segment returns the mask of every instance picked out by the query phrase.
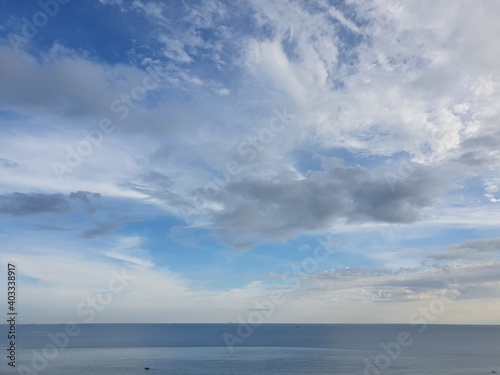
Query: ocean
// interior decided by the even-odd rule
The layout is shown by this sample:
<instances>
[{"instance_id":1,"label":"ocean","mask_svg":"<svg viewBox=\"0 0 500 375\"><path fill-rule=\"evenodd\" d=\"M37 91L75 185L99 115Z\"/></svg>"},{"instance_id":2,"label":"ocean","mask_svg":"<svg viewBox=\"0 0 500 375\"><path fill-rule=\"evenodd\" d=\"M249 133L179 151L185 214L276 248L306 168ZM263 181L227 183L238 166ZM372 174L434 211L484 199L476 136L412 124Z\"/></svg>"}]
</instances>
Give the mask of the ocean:
<instances>
[{"instance_id":1,"label":"ocean","mask_svg":"<svg viewBox=\"0 0 500 375\"><path fill-rule=\"evenodd\" d=\"M288 374L321 375L384 374L427 375L491 374L493 370L500 371L500 326L436 325L423 326L403 325L329 324L266 324L256 327L228 324L90 324L76 325L17 325L16 350L16 368L8 367L8 354L7 325L0 326L0 347L3 353L0 365L0 374L59 375L126 375L130 374L221 375L271 375Z\"/></svg>"}]
</instances>

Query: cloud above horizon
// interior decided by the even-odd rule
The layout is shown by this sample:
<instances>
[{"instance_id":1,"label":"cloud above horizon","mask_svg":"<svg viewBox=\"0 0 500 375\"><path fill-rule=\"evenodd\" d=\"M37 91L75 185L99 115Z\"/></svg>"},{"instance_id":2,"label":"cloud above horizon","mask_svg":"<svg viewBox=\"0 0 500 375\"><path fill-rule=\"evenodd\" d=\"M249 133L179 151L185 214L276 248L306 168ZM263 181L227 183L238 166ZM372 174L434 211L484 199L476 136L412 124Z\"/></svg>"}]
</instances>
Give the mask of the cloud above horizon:
<instances>
[{"instance_id":1,"label":"cloud above horizon","mask_svg":"<svg viewBox=\"0 0 500 375\"><path fill-rule=\"evenodd\" d=\"M25 34L37 4L7 4L0 18L0 176L0 233L3 244L19 247L19 254L2 247L2 254L34 266L26 275L41 293L50 282L67 293L61 282L36 271L37 247L62 260L65 246L72 261L85 263L103 275L110 264L126 263L144 278L120 306L131 306L142 288L151 288L148 305L164 297L153 283L171 285L182 309L168 316L196 316L193 306L200 301L219 302L233 312L227 299L237 295L244 311L251 300L245 293L263 294L291 264L300 264L320 240L331 237L338 239L338 253L305 277L292 302L331 305L354 300L340 321L362 305L383 301L397 310L400 321L406 317L409 307L433 296L444 277L455 277L462 283L457 304L475 306L487 298L498 310L500 278L494 274L500 252L498 237L500 190L500 80L499 3L488 1L303 1L253 0L241 3L222 1L179 2L98 0L89 4L67 3L33 37ZM322 319L327 313L305 309L303 315L284 312L283 319ZM361 321L384 320L384 309L377 304L375 316L352 315ZM467 313L453 312L450 321L467 320ZM482 313L477 321L494 321ZM32 236L25 247L21 239Z\"/></svg>"}]
</instances>

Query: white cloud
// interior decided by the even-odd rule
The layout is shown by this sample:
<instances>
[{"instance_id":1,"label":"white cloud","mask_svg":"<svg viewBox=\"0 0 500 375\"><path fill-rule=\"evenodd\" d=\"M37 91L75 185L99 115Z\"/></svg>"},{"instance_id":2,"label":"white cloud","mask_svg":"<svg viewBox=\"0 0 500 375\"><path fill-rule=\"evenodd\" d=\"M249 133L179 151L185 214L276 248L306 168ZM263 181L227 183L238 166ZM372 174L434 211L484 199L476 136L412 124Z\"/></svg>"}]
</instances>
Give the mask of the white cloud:
<instances>
[{"instance_id":1,"label":"white cloud","mask_svg":"<svg viewBox=\"0 0 500 375\"><path fill-rule=\"evenodd\" d=\"M427 232L463 228L490 230L499 224L498 195L500 158L498 120L500 114L499 79L499 3L488 1L464 2L428 1L350 1L336 8L326 3L253 1L230 6L213 1L180 5L175 20L168 10L169 4L157 2L101 0L101 4L118 5L124 16L138 15L147 26L150 52L129 51L142 67L129 63L110 64L85 51L79 52L56 43L50 50L14 53L5 43L0 46L0 123L2 127L0 169L3 177L0 194L94 192L131 203L165 211L182 219L177 207L192 206L190 226L211 230L222 244L247 248L260 241L288 240L306 233L340 232L353 238L364 231L382 232L386 240L399 245L403 238L424 239ZM207 317L224 316L224 320L250 301L248 295L263 293L264 285L258 280L243 287L213 292L192 286L185 278L158 266L138 238L126 237L89 257L79 248L68 257L64 249L70 244L41 245L47 261L27 243L17 257L25 266L25 275L57 287L47 287L53 297L62 298L69 293L62 280L77 274L104 282L110 265L129 263L140 280L130 294L166 309L174 318L172 295L182 316L195 317L195 304L200 301L215 306L205 313ZM355 279L340 292L316 281L318 289L291 302L293 306L304 308L304 317L327 317L315 309L345 303L351 306L335 317L346 319L368 303L361 296L385 299L423 296L402 291L396 286L372 290L369 283L392 282L391 276L368 276L361 280ZM103 117L112 118L117 128L60 181L51 164L66 161L69 146L74 149L84 138L82 131L95 129ZM284 107L296 117L250 160L245 160L239 149L268 128L276 110ZM130 114L120 121L111 106L150 76L145 67L158 67L163 81L143 99L130 106ZM407 249L387 247L385 242L371 258L387 267L408 266L422 259ZM398 190L390 190L380 164L405 154L419 172L398 177ZM193 204L201 191L222 175L230 161L238 161L242 171L223 184L218 194L199 205ZM113 217L97 217L95 227L82 229L88 238L114 227ZM130 318L138 311L124 296L110 312L130 308ZM59 275L47 263L65 260ZM35 286L30 297L39 302L42 286ZM300 316L284 310L279 317L291 320ZM469 278L464 264L453 272ZM91 283L78 294L78 299L97 284ZM312 161L297 155L309 151ZM480 302L479 290L468 290ZM76 277L75 285L88 285ZM451 183L442 185L436 175ZM395 226L413 220L412 226ZM83 272L75 263L93 271ZM409 309L397 306L401 315ZM477 190L473 179L482 180ZM218 315L223 308L232 313ZM239 307L230 306L233 298Z\"/></svg>"}]
</instances>

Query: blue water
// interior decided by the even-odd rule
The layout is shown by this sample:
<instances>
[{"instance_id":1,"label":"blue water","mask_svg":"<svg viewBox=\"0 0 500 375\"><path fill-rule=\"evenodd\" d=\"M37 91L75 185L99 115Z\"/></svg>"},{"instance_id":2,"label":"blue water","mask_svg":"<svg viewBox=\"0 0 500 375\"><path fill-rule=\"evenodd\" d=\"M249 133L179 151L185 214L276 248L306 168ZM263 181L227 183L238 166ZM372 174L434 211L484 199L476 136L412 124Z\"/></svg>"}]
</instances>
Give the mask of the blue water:
<instances>
[{"instance_id":1,"label":"blue water","mask_svg":"<svg viewBox=\"0 0 500 375\"><path fill-rule=\"evenodd\" d=\"M500 371L500 326L430 325L424 332L418 333L417 326L403 325L308 325L268 324L253 328L253 332L246 331L238 335L238 324L95 324L78 326L78 335L64 340L65 325L18 325L16 369L9 368L5 354L0 363L0 374L86 375L115 374L173 374L177 375L214 374L305 374L309 375L338 374L488 374L493 370ZM0 329L0 349L6 354L7 333L4 324ZM223 338L224 333L240 341L231 348L227 346ZM403 331L407 339L404 347L395 343ZM53 345L50 334L59 338L60 350ZM389 356L382 348L383 343L393 350Z\"/></svg>"}]
</instances>

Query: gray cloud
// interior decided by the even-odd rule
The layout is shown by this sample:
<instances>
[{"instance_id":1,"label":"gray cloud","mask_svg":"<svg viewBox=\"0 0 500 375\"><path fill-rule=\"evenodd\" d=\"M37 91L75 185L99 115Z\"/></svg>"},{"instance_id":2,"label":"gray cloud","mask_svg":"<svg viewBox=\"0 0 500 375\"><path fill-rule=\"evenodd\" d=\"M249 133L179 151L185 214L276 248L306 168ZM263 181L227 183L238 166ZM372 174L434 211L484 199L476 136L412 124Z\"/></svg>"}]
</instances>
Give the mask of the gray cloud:
<instances>
[{"instance_id":1,"label":"gray cloud","mask_svg":"<svg viewBox=\"0 0 500 375\"><path fill-rule=\"evenodd\" d=\"M339 219L351 222L364 222L409 223L421 219L420 209L431 205L443 186L441 179L426 169L418 168L408 178L398 181L392 191L382 175L372 175L366 168L358 167L333 166L313 173L305 179L298 180L286 175L271 181L256 177L247 177L229 184L216 199L225 208L212 214L212 223L222 242L228 245L238 247L246 246L261 239L280 239L296 235L303 231L322 229Z\"/></svg>"},{"instance_id":2,"label":"gray cloud","mask_svg":"<svg viewBox=\"0 0 500 375\"><path fill-rule=\"evenodd\" d=\"M70 193L69 198L72 199L77 199L81 201L86 207L87 213L94 213L96 209L90 199L91 198L99 199L102 196L98 193L93 193L85 191L77 191L79 192Z\"/></svg>"},{"instance_id":3,"label":"gray cloud","mask_svg":"<svg viewBox=\"0 0 500 375\"><path fill-rule=\"evenodd\" d=\"M498 152L500 145L500 131L496 131L488 135L486 131L480 135L468 138L463 141L460 148L461 154L455 159L461 163L468 166L487 166L496 165L499 160L499 156Z\"/></svg>"},{"instance_id":4,"label":"gray cloud","mask_svg":"<svg viewBox=\"0 0 500 375\"><path fill-rule=\"evenodd\" d=\"M493 158L490 156L480 152L474 151L467 151L454 160L456 160L465 165L470 166L480 166L492 164L495 164L497 158Z\"/></svg>"},{"instance_id":5,"label":"gray cloud","mask_svg":"<svg viewBox=\"0 0 500 375\"><path fill-rule=\"evenodd\" d=\"M117 207L117 211L114 212L94 221L91 227L85 230L83 234L83 238L92 239L101 236L112 234L118 230L123 224L127 222L131 222L140 221L128 208L121 207Z\"/></svg>"},{"instance_id":6,"label":"gray cloud","mask_svg":"<svg viewBox=\"0 0 500 375\"><path fill-rule=\"evenodd\" d=\"M489 258L500 255L500 237L495 237L483 239L471 240L455 245L449 247L446 251L430 255L427 258L439 261L449 261L465 259L472 260L477 260Z\"/></svg>"},{"instance_id":7,"label":"gray cloud","mask_svg":"<svg viewBox=\"0 0 500 375\"><path fill-rule=\"evenodd\" d=\"M69 194L68 196L58 193L53 194L31 193L15 193L0 195L0 213L13 216L25 216L39 214L49 212L61 214L67 213L71 208L71 202L67 198L80 200L86 207L87 213L93 213L95 208L90 198L100 198L101 194L82 191L78 191Z\"/></svg>"},{"instance_id":8,"label":"gray cloud","mask_svg":"<svg viewBox=\"0 0 500 375\"><path fill-rule=\"evenodd\" d=\"M475 240L470 240L455 246L451 249L462 250L474 251L483 252L500 252L500 237L496 237L492 238L483 239Z\"/></svg>"},{"instance_id":9,"label":"gray cloud","mask_svg":"<svg viewBox=\"0 0 500 375\"><path fill-rule=\"evenodd\" d=\"M463 141L462 144L463 148L474 149L482 148L489 149L493 149L497 150L500 143L500 131L496 131L491 134L484 134L477 136L468 138Z\"/></svg>"},{"instance_id":10,"label":"gray cloud","mask_svg":"<svg viewBox=\"0 0 500 375\"><path fill-rule=\"evenodd\" d=\"M361 299L367 298L382 302L404 302L438 297L447 291L457 291L455 299L475 299L500 295L500 275L498 271L499 263L486 263L469 265L433 267L428 268L382 269L345 269L324 271L320 273L299 275L301 278L307 281L307 285L300 293L307 294L324 293ZM278 278L284 275L273 275Z\"/></svg>"},{"instance_id":11,"label":"gray cloud","mask_svg":"<svg viewBox=\"0 0 500 375\"><path fill-rule=\"evenodd\" d=\"M50 212L62 214L68 212L70 208L70 204L62 194L18 193L11 193L13 194L0 195L0 213L13 216L24 216Z\"/></svg>"},{"instance_id":12,"label":"gray cloud","mask_svg":"<svg viewBox=\"0 0 500 375\"><path fill-rule=\"evenodd\" d=\"M44 55L47 64L38 64L35 58L23 52L16 54L9 46L0 46L0 74L3 84L0 88L0 97L2 97L2 108L30 113L37 113L39 117L47 113L68 115L72 117L95 116L107 114L112 100L120 96L121 91L126 92L127 85L122 85L115 77L120 74L131 87L140 82L140 72L124 66L102 66L88 61L83 57L62 47L55 46L52 52ZM114 86L109 83L115 79Z\"/></svg>"},{"instance_id":13,"label":"gray cloud","mask_svg":"<svg viewBox=\"0 0 500 375\"><path fill-rule=\"evenodd\" d=\"M93 228L89 229L84 232L83 237L90 239L105 235L114 233L120 226L120 222L117 220L110 220L108 221L97 221L95 226Z\"/></svg>"},{"instance_id":14,"label":"gray cloud","mask_svg":"<svg viewBox=\"0 0 500 375\"><path fill-rule=\"evenodd\" d=\"M15 162L8 159L2 158L0 158L0 166L1 166L5 167L10 168L18 166L18 163Z\"/></svg>"}]
</instances>

